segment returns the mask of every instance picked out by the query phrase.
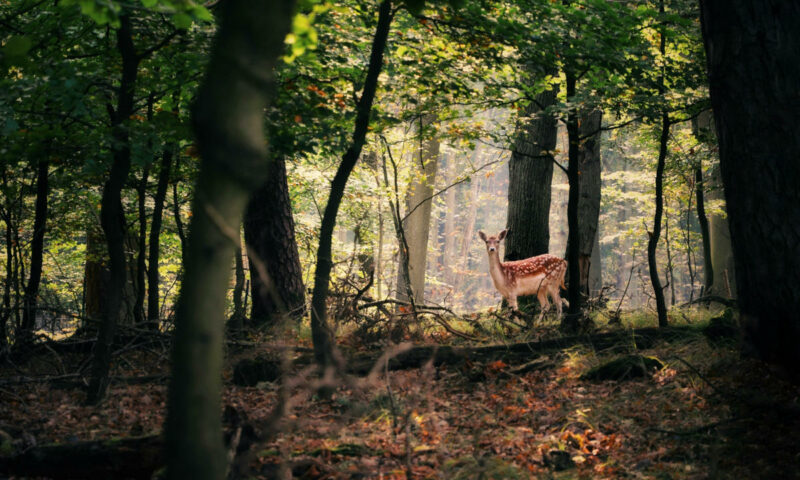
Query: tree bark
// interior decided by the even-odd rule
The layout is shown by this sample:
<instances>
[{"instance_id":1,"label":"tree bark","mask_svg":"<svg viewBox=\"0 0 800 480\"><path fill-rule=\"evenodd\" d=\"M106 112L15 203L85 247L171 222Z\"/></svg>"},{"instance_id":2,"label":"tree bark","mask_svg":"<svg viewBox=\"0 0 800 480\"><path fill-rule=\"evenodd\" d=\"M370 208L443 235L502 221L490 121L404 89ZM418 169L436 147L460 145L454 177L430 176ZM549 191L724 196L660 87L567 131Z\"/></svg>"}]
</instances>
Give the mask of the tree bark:
<instances>
[{"instance_id":1,"label":"tree bark","mask_svg":"<svg viewBox=\"0 0 800 480\"><path fill-rule=\"evenodd\" d=\"M710 293L713 287L714 271L711 250L711 242L709 222L705 207L705 188L702 168L702 164L698 164L695 169L695 189L696 197L698 222L700 226L703 250L704 268L704 292Z\"/></svg>"},{"instance_id":2,"label":"tree bark","mask_svg":"<svg viewBox=\"0 0 800 480\"><path fill-rule=\"evenodd\" d=\"M435 115L427 114L419 118L419 130L420 140L418 154L412 160L413 164L411 181L405 201L406 205L406 215L403 220L403 228L408 246L408 260L411 291L416 302L424 302L425 279L432 204L432 198L438 166L440 145L436 138L425 138L425 131L435 120ZM398 274L397 279L397 298L404 301L408 301L407 288L404 275Z\"/></svg>"},{"instance_id":3,"label":"tree bark","mask_svg":"<svg viewBox=\"0 0 800 480\"><path fill-rule=\"evenodd\" d=\"M285 159L280 158L275 160L267 180L251 197L244 217L244 233L250 267L251 285L251 323L255 326L275 326L285 320L298 321L305 313L305 295L298 249L295 237L295 226L288 186Z\"/></svg>"},{"instance_id":4,"label":"tree bark","mask_svg":"<svg viewBox=\"0 0 800 480\"><path fill-rule=\"evenodd\" d=\"M800 3L775 0L702 0L700 4L703 34L707 55L711 97L719 141L721 170L725 191L736 271L736 282L746 345L763 358L783 365L792 372L797 372L800 361L800 321L797 313L800 309L800 172L800 109L797 102L800 97L800 65L797 61L797 53L800 49Z\"/></svg>"},{"instance_id":5,"label":"tree bark","mask_svg":"<svg viewBox=\"0 0 800 480\"><path fill-rule=\"evenodd\" d=\"M163 212L172 164L173 152L170 146L162 152L162 156L156 192L149 236L148 277L148 309L147 318L151 328L158 329L160 317L159 293L160 281L159 269L160 257L160 235L162 226Z\"/></svg>"},{"instance_id":6,"label":"tree bark","mask_svg":"<svg viewBox=\"0 0 800 480\"><path fill-rule=\"evenodd\" d=\"M234 255L234 287L232 296L234 305L231 317L228 321L229 330L239 330L243 329L245 316L244 305L244 301L245 275L243 261L243 249L239 246Z\"/></svg>"},{"instance_id":7,"label":"tree bark","mask_svg":"<svg viewBox=\"0 0 800 480\"><path fill-rule=\"evenodd\" d=\"M542 112L556 103L557 88L553 88L538 95L525 109L524 117L516 127L515 140L509 164L509 175L507 225L508 233L505 242L504 261L520 260L549 252L549 228L552 178L553 174L553 152L556 145L557 133L556 120L552 114Z\"/></svg>"},{"instance_id":8,"label":"tree bark","mask_svg":"<svg viewBox=\"0 0 800 480\"><path fill-rule=\"evenodd\" d=\"M596 268L600 269L600 265L592 265L592 253L597 239L601 196L601 136L602 110L596 109L583 115L579 126L580 144L579 148L580 182L580 198L578 208L578 213L580 224L580 243L579 247L580 277L581 290L588 298L592 293L589 280L591 268Z\"/></svg>"},{"instance_id":9,"label":"tree bark","mask_svg":"<svg viewBox=\"0 0 800 480\"><path fill-rule=\"evenodd\" d=\"M113 159L109 177L103 188L101 208L101 222L107 243L109 256L110 279L104 314L93 356L93 361L87 401L92 404L98 404L104 396L107 387L113 337L120 318L123 293L127 275L125 253L125 223L124 212L121 200L121 192L129 173L131 162L131 150L128 127L129 118L134 111L134 91L140 58L135 51L130 17L126 14L120 17L120 27L116 30L117 45L122 61L122 70L116 109L112 115L112 143Z\"/></svg>"},{"instance_id":10,"label":"tree bark","mask_svg":"<svg viewBox=\"0 0 800 480\"><path fill-rule=\"evenodd\" d=\"M574 331L579 328L582 315L583 299L580 280L580 220L579 213L580 191L580 129L578 123L578 113L571 111L567 114L566 123L568 138L568 152L569 162L567 175L569 183L569 193L567 213L569 229L567 243L568 281L568 291L569 305L568 314L562 318L562 328L567 331ZM566 89L567 99L573 99L576 92L576 79L574 73L570 71L565 71Z\"/></svg>"},{"instance_id":11,"label":"tree bark","mask_svg":"<svg viewBox=\"0 0 800 480\"><path fill-rule=\"evenodd\" d=\"M48 212L48 205L49 185L48 181L49 173L49 158L40 159L37 170L37 190L35 206L33 233L31 244L31 254L29 279L24 291L21 340L25 343L30 343L34 340L33 335L38 304L37 300L42 273L44 242Z\"/></svg>"},{"instance_id":12,"label":"tree bark","mask_svg":"<svg viewBox=\"0 0 800 480\"><path fill-rule=\"evenodd\" d=\"M146 207L147 185L149 179L150 165L148 164L144 169L137 190L137 214L139 225L139 230L136 240L136 262L134 290L134 294L135 298L133 310L133 319L136 324L141 323L145 321L145 313L144 309L145 297L147 293L146 284L146 265L147 243L147 226Z\"/></svg>"},{"instance_id":13,"label":"tree bark","mask_svg":"<svg viewBox=\"0 0 800 480\"><path fill-rule=\"evenodd\" d=\"M668 326L666 303L663 288L659 277L656 254L658 243L660 236L663 217L663 180L665 167L670 126L670 121L667 113L663 113L662 117L655 185L655 211L652 232L648 232L649 236L647 249L648 253L648 259L649 273L655 296L659 327L664 327Z\"/></svg>"},{"instance_id":14,"label":"tree bark","mask_svg":"<svg viewBox=\"0 0 800 480\"><path fill-rule=\"evenodd\" d=\"M167 461L167 479L219 479L225 477L226 459L222 436L220 414L225 306L234 252L242 217L251 193L265 181L270 165L264 138L264 111L269 106L275 67L284 49L284 39L289 30L295 3L290 0L278 2L251 2L244 0L228 0L219 5L220 21L207 70L194 107L193 120L201 161L195 196L181 294L178 302L165 433Z\"/></svg>"},{"instance_id":15,"label":"tree bark","mask_svg":"<svg viewBox=\"0 0 800 480\"><path fill-rule=\"evenodd\" d=\"M356 108L356 117L352 143L344 155L331 184L330 195L322 218L311 306L311 326L316 360L321 365L330 365L332 361L333 338L327 323L327 301L332 263L332 238L338 211L347 181L359 157L364 144L369 122L369 118L378 83L378 77L382 68L384 52L392 18L391 0L383 0L379 8L379 16L373 41L369 63L363 89Z\"/></svg>"}]
</instances>

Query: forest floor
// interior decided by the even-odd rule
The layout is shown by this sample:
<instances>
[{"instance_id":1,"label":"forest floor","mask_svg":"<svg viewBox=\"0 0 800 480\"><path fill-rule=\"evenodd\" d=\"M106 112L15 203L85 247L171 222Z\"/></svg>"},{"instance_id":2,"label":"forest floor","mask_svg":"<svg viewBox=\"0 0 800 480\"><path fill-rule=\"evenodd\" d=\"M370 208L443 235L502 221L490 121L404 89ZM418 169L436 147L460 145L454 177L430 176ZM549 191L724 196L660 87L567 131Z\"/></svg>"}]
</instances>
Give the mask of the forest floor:
<instances>
[{"instance_id":1,"label":"forest floor","mask_svg":"<svg viewBox=\"0 0 800 480\"><path fill-rule=\"evenodd\" d=\"M666 366L650 376L622 381L589 381L581 378L590 368L619 355L620 348L600 352L581 346L544 353L536 370L517 375L502 361L479 364L385 372L371 382L355 381L336 390L330 399L323 400L298 386L280 432L268 442L255 441L235 467L245 478L286 478L288 468L298 478L443 478L447 479L576 478L634 478L673 479L716 478L767 479L800 478L800 440L800 387L787 381L779 370L755 360L741 358L734 343L712 346L699 331L678 341L660 343L638 353L659 358ZM158 434L163 424L167 391L165 379L136 385L112 384L106 401L98 407L84 406L84 391L69 383L32 381L0 385L0 430L22 432L38 445ZM227 368L223 404L234 408L257 433L266 429L281 392L279 385L265 382L254 387L233 386L231 368ZM70 372L86 355L49 352L20 365L0 367L0 379ZM167 374L165 351L151 348L120 353L114 364L114 374L123 377ZM247 352L230 353L230 366Z\"/></svg>"}]
</instances>

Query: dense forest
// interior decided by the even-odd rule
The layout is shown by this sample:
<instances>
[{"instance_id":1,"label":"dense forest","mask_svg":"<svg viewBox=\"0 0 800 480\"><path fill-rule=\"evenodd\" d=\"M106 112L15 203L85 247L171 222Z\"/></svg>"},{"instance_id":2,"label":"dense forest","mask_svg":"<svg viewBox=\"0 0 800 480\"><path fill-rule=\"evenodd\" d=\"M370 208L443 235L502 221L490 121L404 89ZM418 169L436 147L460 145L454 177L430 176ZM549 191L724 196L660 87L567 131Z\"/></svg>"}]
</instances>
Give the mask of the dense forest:
<instances>
[{"instance_id":1,"label":"dense forest","mask_svg":"<svg viewBox=\"0 0 800 480\"><path fill-rule=\"evenodd\" d=\"M300 0L195 2L191 0L7 0L0 3L0 290L0 477L62 478L795 478L800 450L793 434L800 425L800 144L800 5L780 0Z\"/></svg>"}]
</instances>

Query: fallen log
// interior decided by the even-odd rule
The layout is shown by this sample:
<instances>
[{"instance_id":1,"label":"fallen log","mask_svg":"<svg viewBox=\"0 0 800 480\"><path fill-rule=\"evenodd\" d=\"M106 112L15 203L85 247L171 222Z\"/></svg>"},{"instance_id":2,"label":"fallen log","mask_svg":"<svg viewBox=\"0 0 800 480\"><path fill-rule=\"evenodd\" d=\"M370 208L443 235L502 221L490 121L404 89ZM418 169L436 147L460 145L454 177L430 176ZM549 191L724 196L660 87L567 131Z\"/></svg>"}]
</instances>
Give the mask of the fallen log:
<instances>
[{"instance_id":1,"label":"fallen log","mask_svg":"<svg viewBox=\"0 0 800 480\"><path fill-rule=\"evenodd\" d=\"M13 475L28 477L44 477L57 479L95 478L150 479L155 471L164 465L163 451L164 443L160 434L140 437L111 440L88 441L60 444L51 444L32 447L19 454L8 456L0 456L0 476Z\"/></svg>"},{"instance_id":2,"label":"fallen log","mask_svg":"<svg viewBox=\"0 0 800 480\"><path fill-rule=\"evenodd\" d=\"M542 354L578 345L585 345L597 351L616 349L628 352L649 348L659 341L672 341L694 335L700 335L697 329L690 327L669 327L665 328L645 328L633 330L623 330L591 335L577 335L542 341L498 345L457 347L446 345L423 345L413 347L391 358L382 369L397 370L419 368L429 362L437 366L462 364L466 361L477 363L486 363L500 359L510 364L530 362ZM262 381L276 381L282 374L280 361L274 357L258 357L239 362L234 368L234 384L242 386L253 386ZM370 372L381 356L381 352L369 352L351 356L346 360L347 372L356 375L364 375ZM294 359L294 367L303 367L313 363L313 355L302 355Z\"/></svg>"}]
</instances>

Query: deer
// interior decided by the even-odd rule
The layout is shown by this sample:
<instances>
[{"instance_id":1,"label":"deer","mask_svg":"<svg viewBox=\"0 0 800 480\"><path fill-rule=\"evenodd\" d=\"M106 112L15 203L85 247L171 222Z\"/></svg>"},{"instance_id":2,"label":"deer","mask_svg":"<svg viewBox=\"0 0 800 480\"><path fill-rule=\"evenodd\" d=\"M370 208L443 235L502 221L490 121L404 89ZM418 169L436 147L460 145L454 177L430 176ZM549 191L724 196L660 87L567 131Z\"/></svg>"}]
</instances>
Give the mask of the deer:
<instances>
[{"instance_id":1,"label":"deer","mask_svg":"<svg viewBox=\"0 0 800 480\"><path fill-rule=\"evenodd\" d=\"M514 312L519 312L517 298L524 295L536 295L541 307L540 322L550 306L548 295L552 298L557 310L559 319L562 314L562 300L560 296L560 288L565 288L564 279L567 268L567 263L564 259L548 254L539 255L522 260L515 261L501 262L499 256L499 244L506 236L509 230L505 229L495 236L487 236L482 230L477 233L485 243L489 260L489 272L495 287L506 300Z\"/></svg>"}]
</instances>

